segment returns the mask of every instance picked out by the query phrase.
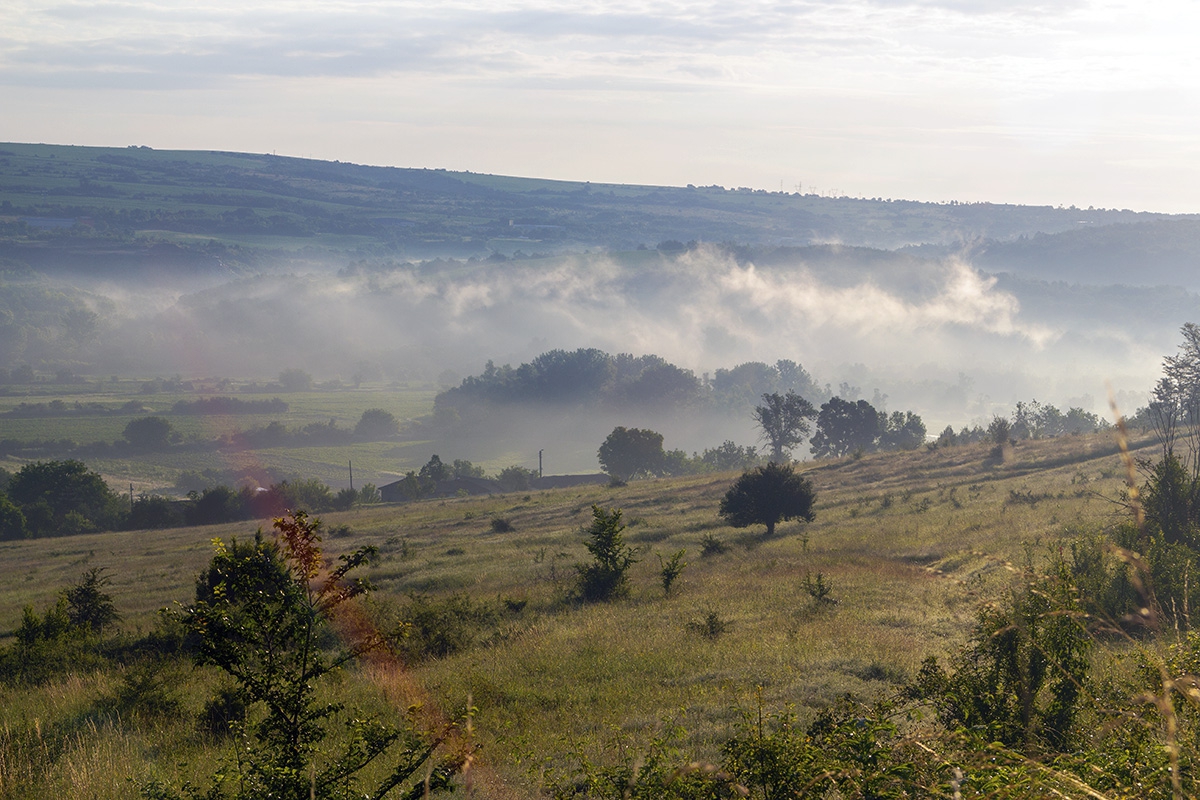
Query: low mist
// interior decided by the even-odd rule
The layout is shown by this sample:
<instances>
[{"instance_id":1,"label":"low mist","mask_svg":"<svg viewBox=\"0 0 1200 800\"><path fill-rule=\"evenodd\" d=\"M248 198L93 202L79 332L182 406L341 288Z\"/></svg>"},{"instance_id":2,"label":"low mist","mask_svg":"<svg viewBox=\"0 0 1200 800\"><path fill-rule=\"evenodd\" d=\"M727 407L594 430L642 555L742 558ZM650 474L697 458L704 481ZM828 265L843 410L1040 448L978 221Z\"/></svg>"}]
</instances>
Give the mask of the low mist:
<instances>
[{"instance_id":1,"label":"low mist","mask_svg":"<svg viewBox=\"0 0 1200 800\"><path fill-rule=\"evenodd\" d=\"M701 247L671 259L652 251L621 257L590 255L546 259L363 266L302 274L265 274L186 293L98 285L71 301L96 312L94 331L85 337L28 336L9 348L10 365L40 358L40 369L60 358L94 373L271 378L285 368L299 367L324 380L376 379L437 381L446 386L481 371L486 361L517 364L550 349L598 348L609 352L654 353L700 376L747 361L795 360L835 394L856 394L892 410L915 410L931 430L983 420L1029 398L1106 414L1109 383L1130 412L1142 403L1183 323L1200 315L1198 297L1179 290L1144 290L1119 314L1121 292L1043 284L1013 276L989 276L961 260L878 259L866 269L851 253L817 263L759 265L738 261L720 249ZM689 449L719 444L709 429L703 441L667 441L667 446ZM1162 296L1172 300L1156 312L1145 305ZM681 420L679 439L693 439Z\"/></svg>"}]
</instances>

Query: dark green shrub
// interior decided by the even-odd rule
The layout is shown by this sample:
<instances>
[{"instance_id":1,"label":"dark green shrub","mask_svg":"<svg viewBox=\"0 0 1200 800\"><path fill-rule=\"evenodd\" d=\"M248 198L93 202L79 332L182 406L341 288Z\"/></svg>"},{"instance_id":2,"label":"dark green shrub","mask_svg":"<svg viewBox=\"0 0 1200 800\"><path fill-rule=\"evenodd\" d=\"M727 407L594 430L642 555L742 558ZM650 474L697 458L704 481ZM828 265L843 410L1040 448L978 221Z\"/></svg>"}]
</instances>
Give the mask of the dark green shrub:
<instances>
[{"instance_id":1,"label":"dark green shrub","mask_svg":"<svg viewBox=\"0 0 1200 800\"><path fill-rule=\"evenodd\" d=\"M177 693L181 677L173 662L149 660L134 665L126 669L120 683L112 695L101 698L97 705L100 710L123 719L133 718L145 720L176 715L182 707Z\"/></svg>"},{"instance_id":2,"label":"dark green shrub","mask_svg":"<svg viewBox=\"0 0 1200 800\"><path fill-rule=\"evenodd\" d=\"M673 554L669 559L664 560L661 555L658 555L660 566L660 574L665 596L669 596L673 585L687 565L682 559L687 551L682 549Z\"/></svg>"},{"instance_id":3,"label":"dark green shrub","mask_svg":"<svg viewBox=\"0 0 1200 800\"><path fill-rule=\"evenodd\" d=\"M341 511L345 511L350 510L359 499L360 495L358 491L350 488L343 488L334 495L331 504L332 510Z\"/></svg>"},{"instance_id":4,"label":"dark green shrub","mask_svg":"<svg viewBox=\"0 0 1200 800\"><path fill-rule=\"evenodd\" d=\"M527 491L531 485L531 481L537 474L536 472L518 465L512 465L501 470L497 477L497 481L505 492Z\"/></svg>"},{"instance_id":5,"label":"dark green shrub","mask_svg":"<svg viewBox=\"0 0 1200 800\"><path fill-rule=\"evenodd\" d=\"M688 624L688 629L699 634L704 638L715 641L728 629L728 624L715 610L709 609L701 622L692 622Z\"/></svg>"},{"instance_id":6,"label":"dark green shrub","mask_svg":"<svg viewBox=\"0 0 1200 800\"><path fill-rule=\"evenodd\" d=\"M441 658L469 648L486 633L494 629L498 620L498 614L490 604L476 602L463 592L440 600L421 594L409 594L409 602L400 610L399 619L403 626L401 633L393 642L393 647L407 662L412 663L429 658Z\"/></svg>"},{"instance_id":7,"label":"dark green shrub","mask_svg":"<svg viewBox=\"0 0 1200 800\"><path fill-rule=\"evenodd\" d=\"M229 736L245 721L248 709L245 693L237 686L228 686L219 690L217 694L206 703L198 718L198 727L201 731L217 737Z\"/></svg>"},{"instance_id":8,"label":"dark green shrub","mask_svg":"<svg viewBox=\"0 0 1200 800\"><path fill-rule=\"evenodd\" d=\"M117 621L119 616L111 597L104 589L112 583L102 568L95 567L86 571L77 582L65 591L64 596L67 602L67 612L71 625L97 634Z\"/></svg>"},{"instance_id":9,"label":"dark green shrub","mask_svg":"<svg viewBox=\"0 0 1200 800\"><path fill-rule=\"evenodd\" d=\"M723 554L729 550L729 546L723 542L714 535L710 533L706 533L701 539L701 557L706 558L717 555Z\"/></svg>"},{"instance_id":10,"label":"dark green shrub","mask_svg":"<svg viewBox=\"0 0 1200 800\"><path fill-rule=\"evenodd\" d=\"M216 555L197 581L195 601L180 616L195 640L195 661L215 666L230 676L249 704L261 709L238 748L236 765L219 771L208 797L219 797L226 786L234 789L236 800L271 797L295 800L364 796L358 786L360 769L391 751L398 766L365 796L382 797L405 783L415 797L422 793L418 775L423 773L434 790L445 787L454 768L444 762L425 768L437 745L412 731L399 730L378 721L351 717L346 723L344 747L334 750L325 742L342 707L317 701L318 682L380 642L376 639L356 642L343 651L327 647L338 639L329 635L328 622L338 605L369 590L367 584L348 575L369 561L374 551L368 547L340 557L340 563L327 562L320 549L319 523L300 511L275 521L277 541L265 541L260 532L252 543L218 543ZM143 794L162 798L201 794L188 786L180 794L158 783L145 786Z\"/></svg>"},{"instance_id":11,"label":"dark green shrub","mask_svg":"<svg viewBox=\"0 0 1200 800\"><path fill-rule=\"evenodd\" d=\"M133 505L125 527L132 530L143 530L179 527L184 524L183 503L158 495L141 494L136 500Z\"/></svg>"},{"instance_id":12,"label":"dark green shrub","mask_svg":"<svg viewBox=\"0 0 1200 800\"><path fill-rule=\"evenodd\" d=\"M984 606L978 613L970 645L952 660L953 671L946 672L933 657L926 660L908 695L931 702L944 725L953 730L967 731L987 742L998 742L1027 751L1044 745L1061 750L1070 744L1089 667L1089 652L1094 641L1085 628L1080 598L1066 571L1066 563L1059 560L1052 575L1037 576L1027 569L1025 582L1002 603Z\"/></svg>"},{"instance_id":13,"label":"dark green shrub","mask_svg":"<svg viewBox=\"0 0 1200 800\"><path fill-rule=\"evenodd\" d=\"M820 605L833 604L838 602L829 596L832 591L832 582L826 579L826 577L819 571L814 579L811 572L806 572L803 583L804 590L812 599L815 604Z\"/></svg>"},{"instance_id":14,"label":"dark green shrub","mask_svg":"<svg viewBox=\"0 0 1200 800\"><path fill-rule=\"evenodd\" d=\"M586 564L576 564L578 579L577 591L579 598L587 602L607 601L622 596L628 592L628 569L638 560L633 557L635 551L624 542L620 509L605 510L597 505L592 505L593 521L587 532L589 539L585 544L594 561Z\"/></svg>"}]
</instances>

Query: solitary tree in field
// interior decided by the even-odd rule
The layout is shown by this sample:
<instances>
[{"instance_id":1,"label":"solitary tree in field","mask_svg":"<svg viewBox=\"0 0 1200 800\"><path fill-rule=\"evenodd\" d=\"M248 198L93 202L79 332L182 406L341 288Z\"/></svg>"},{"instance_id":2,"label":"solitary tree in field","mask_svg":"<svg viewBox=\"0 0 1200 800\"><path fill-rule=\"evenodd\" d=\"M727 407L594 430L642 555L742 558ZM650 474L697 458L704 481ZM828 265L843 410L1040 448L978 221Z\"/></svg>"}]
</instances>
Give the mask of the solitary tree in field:
<instances>
[{"instance_id":1,"label":"solitary tree in field","mask_svg":"<svg viewBox=\"0 0 1200 800\"><path fill-rule=\"evenodd\" d=\"M290 368L282 371L279 375L278 379L285 392L299 392L311 390L313 382L312 376L303 370L296 368Z\"/></svg>"},{"instance_id":2,"label":"solitary tree in field","mask_svg":"<svg viewBox=\"0 0 1200 800\"><path fill-rule=\"evenodd\" d=\"M621 509L606 510L596 505L592 505L593 521L587 532L589 539L585 545L594 558L592 562L576 565L579 581L579 596L587 602L603 601L624 595L627 591L628 578L627 573L630 567L637 562L634 549L625 543L622 533L625 527L621 520Z\"/></svg>"},{"instance_id":3,"label":"solitary tree in field","mask_svg":"<svg viewBox=\"0 0 1200 800\"><path fill-rule=\"evenodd\" d=\"M883 429L883 423L877 410L865 400L852 402L834 396L827 403L823 404L817 417L817 429L811 440L813 454L819 457L841 457L857 451L870 452L874 450L878 439Z\"/></svg>"},{"instance_id":4,"label":"solitary tree in field","mask_svg":"<svg viewBox=\"0 0 1200 800\"><path fill-rule=\"evenodd\" d=\"M796 473L791 465L772 463L745 473L735 481L721 502L719 513L732 527L745 527L756 524L765 524L767 537L774 535L775 525L780 521L796 518L811 522L816 517L812 509L816 494L810 481Z\"/></svg>"},{"instance_id":5,"label":"solitary tree in field","mask_svg":"<svg viewBox=\"0 0 1200 800\"><path fill-rule=\"evenodd\" d=\"M372 440L386 439L395 436L399 431L399 422L393 414L383 409L373 408L364 411L355 427L355 435L361 439Z\"/></svg>"},{"instance_id":6,"label":"solitary tree in field","mask_svg":"<svg viewBox=\"0 0 1200 800\"><path fill-rule=\"evenodd\" d=\"M753 417L762 429L762 438L766 440L771 448L771 460L777 462L782 462L786 456L790 457L791 448L803 442L811 430L810 420L816 417L817 413L812 404L792 391L788 391L784 396L777 393L763 393L762 398L763 403L754 409Z\"/></svg>"},{"instance_id":7,"label":"solitary tree in field","mask_svg":"<svg viewBox=\"0 0 1200 800\"><path fill-rule=\"evenodd\" d=\"M598 455L600 464L609 475L619 480L627 480L644 475L652 475L658 472L662 466L665 455L663 448L663 435L648 429L616 427L599 448Z\"/></svg>"},{"instance_id":8,"label":"solitary tree in field","mask_svg":"<svg viewBox=\"0 0 1200 800\"><path fill-rule=\"evenodd\" d=\"M123 436L133 447L143 450L161 450L167 447L171 439L173 428L168 420L160 416L147 416L130 421L126 426L123 432Z\"/></svg>"}]
</instances>

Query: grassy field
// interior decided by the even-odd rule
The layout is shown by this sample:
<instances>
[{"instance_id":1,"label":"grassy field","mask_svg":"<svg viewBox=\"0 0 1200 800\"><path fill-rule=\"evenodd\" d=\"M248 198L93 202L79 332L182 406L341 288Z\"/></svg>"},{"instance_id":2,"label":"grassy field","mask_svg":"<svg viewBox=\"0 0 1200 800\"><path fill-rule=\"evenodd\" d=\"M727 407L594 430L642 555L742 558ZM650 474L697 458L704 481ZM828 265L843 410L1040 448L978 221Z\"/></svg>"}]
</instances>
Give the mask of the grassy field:
<instances>
[{"instance_id":1,"label":"grassy field","mask_svg":"<svg viewBox=\"0 0 1200 800\"><path fill-rule=\"evenodd\" d=\"M596 487L370 507L326 515L326 526L348 526L325 543L332 553L373 543L382 555L369 572L378 590L369 602L377 620L390 619L418 592L438 601L459 594L499 612L470 646L448 656L413 663L404 676L367 671L348 674L343 690L378 706L417 701L450 714L474 703L480 797L532 797L539 783L580 752L605 761L633 751L673 720L687 729L681 745L696 757L713 758L744 710L793 706L804 720L848 691L867 698L887 694L912 677L922 659L960 647L980 602L999 596L1026 558L1040 559L1069 532L1101 528L1117 519L1124 472L1110 434L1021 443L998 461L981 445L806 464L805 471L818 489L815 523L783 523L774 538L725 526L715 512L735 474L636 482L621 488ZM25 603L42 609L87 567L104 567L113 578L112 592L128 628L150 628L158 608L189 599L193 578L211 556L210 539L251 536L253 523L158 532L125 532L0 544L0 631L15 628ZM99 730L74 744L74 763L113 763L122 785L106 783L99 768L85 784L71 781L63 758L53 762L41 796L129 797L124 775L186 777L214 755L184 725L168 730ZM583 534L594 504L622 509L628 540L639 549L628 599L581 607L566 600L577 563L587 560ZM19 727L33 717L64 726L112 677L84 675L66 689L0 690L0 728ZM683 549L688 564L670 597L663 597L658 558ZM187 680L184 707L198 710L210 677ZM805 587L818 576L831 587L830 602L816 602ZM192 766L177 766L153 752L171 743ZM725 553L700 555L706 535L727 545ZM493 519L509 521L513 532L495 532Z\"/></svg>"},{"instance_id":2,"label":"grassy field","mask_svg":"<svg viewBox=\"0 0 1200 800\"><path fill-rule=\"evenodd\" d=\"M251 469L269 469L306 478L316 478L336 487L348 484L348 461L355 465L356 486L370 481L380 485L424 464L431 454L423 442L406 439L378 442L358 442L336 447L296 447L232 451L200 447L221 437L279 422L292 431L333 420L339 428L352 430L365 409L384 408L404 424L432 412L437 387L433 384L371 385L327 391L231 395L249 401L278 397L288 404L287 413L214 415L210 416L173 413L175 403L223 393L202 391L141 394L143 381L98 381L72 386L44 384L10 387L10 393L0 397L0 414L23 404L62 402L67 408L95 403L114 410L132 401L138 410L119 413L74 413L64 416L0 417L0 439L31 441L68 439L82 445L120 441L128 422L151 414L165 417L186 445L157 453L121 453L84 456L89 466L103 475L111 484L122 488L133 482L138 491L171 491L177 477L185 470L245 471ZM0 466L15 472L25 461L12 457L0 460Z\"/></svg>"}]
</instances>

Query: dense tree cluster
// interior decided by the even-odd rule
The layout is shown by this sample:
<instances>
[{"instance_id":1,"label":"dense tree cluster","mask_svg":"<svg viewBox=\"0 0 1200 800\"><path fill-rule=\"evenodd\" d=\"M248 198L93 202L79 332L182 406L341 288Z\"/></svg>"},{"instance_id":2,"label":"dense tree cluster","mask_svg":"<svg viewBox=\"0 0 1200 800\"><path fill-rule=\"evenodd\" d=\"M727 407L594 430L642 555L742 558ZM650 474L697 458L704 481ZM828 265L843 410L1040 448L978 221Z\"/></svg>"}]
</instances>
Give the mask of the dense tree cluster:
<instances>
[{"instance_id":1,"label":"dense tree cluster","mask_svg":"<svg viewBox=\"0 0 1200 800\"><path fill-rule=\"evenodd\" d=\"M921 417L912 412L894 412L890 415L877 410L864 399L854 403L835 396L821 406L817 419L816 431L811 439L813 455L837 457L880 450L902 450L915 449L925 443L926 429Z\"/></svg>"},{"instance_id":2,"label":"dense tree cluster","mask_svg":"<svg viewBox=\"0 0 1200 800\"><path fill-rule=\"evenodd\" d=\"M936 441L937 446L965 445L985 441L998 445L1013 440L1054 438L1060 436L1095 432L1106 429L1109 425L1097 415L1078 407L1071 407L1065 413L1051 404L1043 404L1035 399L1027 403L1019 401L1011 415L996 415L987 426L963 426L957 433L952 426L947 426L939 435Z\"/></svg>"},{"instance_id":3,"label":"dense tree cluster","mask_svg":"<svg viewBox=\"0 0 1200 800\"><path fill-rule=\"evenodd\" d=\"M358 490L344 489L336 493L320 480L281 480L264 488L244 486L237 490L221 484L192 490L184 501L145 493L131 499L113 492L100 475L78 460L32 462L11 475L0 470L0 539L38 538L117 529L151 529L210 524L273 517L297 508L317 512L347 509L356 504L380 502L377 488L369 483Z\"/></svg>"},{"instance_id":4,"label":"dense tree cluster","mask_svg":"<svg viewBox=\"0 0 1200 800\"><path fill-rule=\"evenodd\" d=\"M702 381L689 370L680 368L655 355L609 354L597 349L580 349L575 351L553 350L515 368L507 365L499 367L489 360L482 374L464 379L460 385L438 394L435 406L444 418L452 409L460 419L480 406L518 404L551 404L565 406L600 406L612 408L709 408L738 413L749 411L764 393L791 392L801 396L818 397L822 391L808 373L793 361L781 360L772 365L753 361L728 369L718 369L709 381Z\"/></svg>"},{"instance_id":5,"label":"dense tree cluster","mask_svg":"<svg viewBox=\"0 0 1200 800\"><path fill-rule=\"evenodd\" d=\"M124 508L122 501L107 485L99 474L89 470L81 461L62 461L36 462L25 465L8 479L6 491L7 503L0 504L0 522L7 538L36 537L87 532L112 528L121 524Z\"/></svg>"}]
</instances>

